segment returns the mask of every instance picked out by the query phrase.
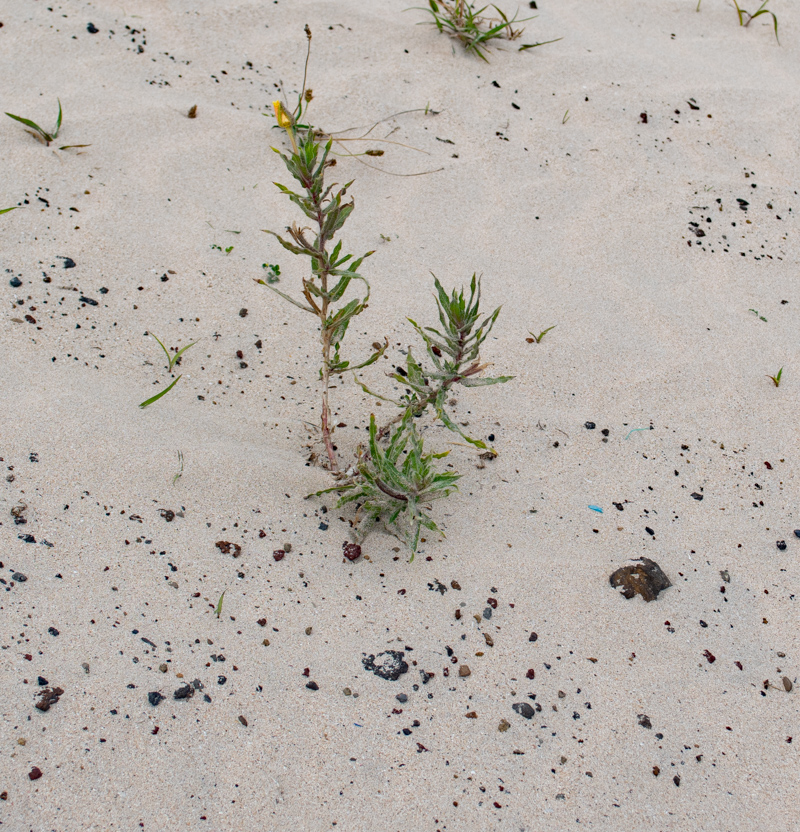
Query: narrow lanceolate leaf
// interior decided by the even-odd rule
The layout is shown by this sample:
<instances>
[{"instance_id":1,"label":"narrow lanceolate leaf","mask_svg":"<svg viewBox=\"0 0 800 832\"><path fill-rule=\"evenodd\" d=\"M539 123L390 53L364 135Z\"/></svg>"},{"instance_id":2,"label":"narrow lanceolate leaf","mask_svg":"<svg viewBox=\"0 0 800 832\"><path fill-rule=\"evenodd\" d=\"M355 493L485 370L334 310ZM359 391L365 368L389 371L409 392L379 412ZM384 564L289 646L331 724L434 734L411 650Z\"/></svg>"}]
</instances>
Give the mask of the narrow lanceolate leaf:
<instances>
[{"instance_id":1,"label":"narrow lanceolate leaf","mask_svg":"<svg viewBox=\"0 0 800 832\"><path fill-rule=\"evenodd\" d=\"M161 347L167 357L168 362L170 370L171 370L173 362L172 357L169 352L165 346L161 341L155 334L151 332L150 334L157 342Z\"/></svg>"},{"instance_id":2,"label":"narrow lanceolate leaf","mask_svg":"<svg viewBox=\"0 0 800 832\"><path fill-rule=\"evenodd\" d=\"M139 406L140 408L144 408L148 406L156 401L165 395L175 386L182 376L183 375L179 375L169 386L154 396L141 403Z\"/></svg>"},{"instance_id":3,"label":"narrow lanceolate leaf","mask_svg":"<svg viewBox=\"0 0 800 832\"><path fill-rule=\"evenodd\" d=\"M508 382L514 378L513 376L499 376L501 377L487 378L467 378L460 380L460 384L465 387L479 387Z\"/></svg>"},{"instance_id":4,"label":"narrow lanceolate leaf","mask_svg":"<svg viewBox=\"0 0 800 832\"><path fill-rule=\"evenodd\" d=\"M53 139L57 138L59 134L61 126L62 120L62 109L60 99L57 99L59 108L58 113L57 121L54 129L52 135Z\"/></svg>"},{"instance_id":5,"label":"narrow lanceolate leaf","mask_svg":"<svg viewBox=\"0 0 800 832\"><path fill-rule=\"evenodd\" d=\"M11 118L31 128L37 132L46 143L48 146L54 137L49 134L40 127L34 122L28 119L14 115L7 112L5 114Z\"/></svg>"},{"instance_id":6,"label":"narrow lanceolate leaf","mask_svg":"<svg viewBox=\"0 0 800 832\"><path fill-rule=\"evenodd\" d=\"M8 208L4 209L0 209L0 214L3 214L17 209L20 206L15 206Z\"/></svg>"},{"instance_id":7,"label":"narrow lanceolate leaf","mask_svg":"<svg viewBox=\"0 0 800 832\"><path fill-rule=\"evenodd\" d=\"M312 314L316 314L312 308L301 303L262 279L258 279L256 282L267 287L297 307Z\"/></svg>"},{"instance_id":8,"label":"narrow lanceolate leaf","mask_svg":"<svg viewBox=\"0 0 800 832\"><path fill-rule=\"evenodd\" d=\"M196 341L188 344L176 352L174 356L170 359L170 371L172 368L178 360L190 347L194 346L197 342Z\"/></svg>"}]
</instances>

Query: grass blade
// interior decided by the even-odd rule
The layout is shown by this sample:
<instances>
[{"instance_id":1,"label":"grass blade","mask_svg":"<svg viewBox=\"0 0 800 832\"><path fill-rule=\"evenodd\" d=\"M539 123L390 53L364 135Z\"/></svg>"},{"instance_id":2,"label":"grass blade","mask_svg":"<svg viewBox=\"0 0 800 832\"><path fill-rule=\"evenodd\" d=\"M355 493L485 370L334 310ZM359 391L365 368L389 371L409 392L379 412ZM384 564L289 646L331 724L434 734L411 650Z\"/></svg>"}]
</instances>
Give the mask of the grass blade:
<instances>
[{"instance_id":1,"label":"grass blade","mask_svg":"<svg viewBox=\"0 0 800 832\"><path fill-rule=\"evenodd\" d=\"M52 136L53 139L57 138L59 133L62 121L62 109L60 99L57 99L58 101L59 108L57 120Z\"/></svg>"},{"instance_id":2,"label":"grass blade","mask_svg":"<svg viewBox=\"0 0 800 832\"><path fill-rule=\"evenodd\" d=\"M159 338L152 333L149 333L157 342L161 347L167 357L169 366L170 371L172 367L172 358L169 352Z\"/></svg>"},{"instance_id":3,"label":"grass blade","mask_svg":"<svg viewBox=\"0 0 800 832\"><path fill-rule=\"evenodd\" d=\"M17 209L20 206L15 206L8 208L4 209L0 209L0 214L3 214Z\"/></svg>"},{"instance_id":4,"label":"grass blade","mask_svg":"<svg viewBox=\"0 0 800 832\"><path fill-rule=\"evenodd\" d=\"M28 119L6 112L5 114L9 117L31 128L37 132L48 145L49 145L53 138L34 122Z\"/></svg>"},{"instance_id":5,"label":"grass blade","mask_svg":"<svg viewBox=\"0 0 800 832\"><path fill-rule=\"evenodd\" d=\"M186 350L198 343L195 341L185 346L178 351L170 360L170 372L178 360Z\"/></svg>"},{"instance_id":6,"label":"grass blade","mask_svg":"<svg viewBox=\"0 0 800 832\"><path fill-rule=\"evenodd\" d=\"M141 403L139 406L140 408L144 408L148 406L156 401L165 395L175 386L182 376L183 375L179 375L169 386L154 396Z\"/></svg>"}]
</instances>

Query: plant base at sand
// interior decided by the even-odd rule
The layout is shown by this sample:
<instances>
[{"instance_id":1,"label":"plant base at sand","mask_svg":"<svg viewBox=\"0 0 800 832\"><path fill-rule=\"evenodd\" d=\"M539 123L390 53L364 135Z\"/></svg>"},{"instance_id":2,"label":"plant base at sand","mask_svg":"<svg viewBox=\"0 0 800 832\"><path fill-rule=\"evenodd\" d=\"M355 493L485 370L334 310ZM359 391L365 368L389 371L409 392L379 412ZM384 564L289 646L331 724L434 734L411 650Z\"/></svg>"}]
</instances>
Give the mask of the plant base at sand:
<instances>
[{"instance_id":1,"label":"plant base at sand","mask_svg":"<svg viewBox=\"0 0 800 832\"><path fill-rule=\"evenodd\" d=\"M60 100L58 100L58 114L56 123L51 133L46 131L33 121L7 112L5 114L9 117L23 124L28 128L27 132L39 141L48 146L57 139L61 128L63 114ZM60 150L88 147L90 145L84 144L77 144L75 145L64 145L59 147Z\"/></svg>"}]
</instances>

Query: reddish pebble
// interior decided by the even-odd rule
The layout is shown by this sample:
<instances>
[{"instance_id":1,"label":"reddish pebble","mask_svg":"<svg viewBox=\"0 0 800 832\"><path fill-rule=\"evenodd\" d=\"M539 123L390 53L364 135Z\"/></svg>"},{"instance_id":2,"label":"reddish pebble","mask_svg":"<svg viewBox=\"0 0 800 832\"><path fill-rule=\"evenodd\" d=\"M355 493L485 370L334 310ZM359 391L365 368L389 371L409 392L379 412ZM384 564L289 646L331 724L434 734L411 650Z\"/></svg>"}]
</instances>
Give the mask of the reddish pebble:
<instances>
[{"instance_id":1,"label":"reddish pebble","mask_svg":"<svg viewBox=\"0 0 800 832\"><path fill-rule=\"evenodd\" d=\"M31 770L28 775L30 780L34 781L37 780L43 776L42 771L38 767L34 766Z\"/></svg>"},{"instance_id":2,"label":"reddish pebble","mask_svg":"<svg viewBox=\"0 0 800 832\"><path fill-rule=\"evenodd\" d=\"M493 598L489 598L486 603L493 609L497 609L498 604L497 600Z\"/></svg>"},{"instance_id":3,"label":"reddish pebble","mask_svg":"<svg viewBox=\"0 0 800 832\"><path fill-rule=\"evenodd\" d=\"M503 808L502 807L500 803L499 805L499 802L494 801L493 806L497 809Z\"/></svg>"},{"instance_id":4,"label":"reddish pebble","mask_svg":"<svg viewBox=\"0 0 800 832\"><path fill-rule=\"evenodd\" d=\"M159 726L156 726L152 729L151 734L153 735L157 735L160 729Z\"/></svg>"},{"instance_id":5,"label":"reddish pebble","mask_svg":"<svg viewBox=\"0 0 800 832\"><path fill-rule=\"evenodd\" d=\"M535 670L532 668L527 670L526 677L527 679L532 680L535 678Z\"/></svg>"},{"instance_id":6,"label":"reddish pebble","mask_svg":"<svg viewBox=\"0 0 800 832\"><path fill-rule=\"evenodd\" d=\"M285 551L281 549L273 551L273 557L276 562L281 561L285 556Z\"/></svg>"},{"instance_id":7,"label":"reddish pebble","mask_svg":"<svg viewBox=\"0 0 800 832\"><path fill-rule=\"evenodd\" d=\"M260 529L258 537L262 539L266 537L266 532L263 530L261 530Z\"/></svg>"},{"instance_id":8,"label":"reddish pebble","mask_svg":"<svg viewBox=\"0 0 800 832\"><path fill-rule=\"evenodd\" d=\"M310 673L310 669L311 668L307 667L303 670L303 676L308 677L309 677Z\"/></svg>"},{"instance_id":9,"label":"reddish pebble","mask_svg":"<svg viewBox=\"0 0 800 832\"><path fill-rule=\"evenodd\" d=\"M741 662L739 661L735 661L734 664L739 668L737 669L743 670L743 666Z\"/></svg>"},{"instance_id":10,"label":"reddish pebble","mask_svg":"<svg viewBox=\"0 0 800 832\"><path fill-rule=\"evenodd\" d=\"M772 470L773 467L770 462L766 461L764 463L766 467L768 470Z\"/></svg>"},{"instance_id":11,"label":"reddish pebble","mask_svg":"<svg viewBox=\"0 0 800 832\"><path fill-rule=\"evenodd\" d=\"M262 627L265 627L267 623L267 619L266 618L262 618L257 621L258 625Z\"/></svg>"},{"instance_id":12,"label":"reddish pebble","mask_svg":"<svg viewBox=\"0 0 800 832\"><path fill-rule=\"evenodd\" d=\"M359 544L345 542L343 545L343 556L350 561L356 561L361 555L361 548Z\"/></svg>"},{"instance_id":13,"label":"reddish pebble","mask_svg":"<svg viewBox=\"0 0 800 832\"><path fill-rule=\"evenodd\" d=\"M709 663L713 663L716 659L716 658L709 650L705 650L703 653Z\"/></svg>"}]
</instances>

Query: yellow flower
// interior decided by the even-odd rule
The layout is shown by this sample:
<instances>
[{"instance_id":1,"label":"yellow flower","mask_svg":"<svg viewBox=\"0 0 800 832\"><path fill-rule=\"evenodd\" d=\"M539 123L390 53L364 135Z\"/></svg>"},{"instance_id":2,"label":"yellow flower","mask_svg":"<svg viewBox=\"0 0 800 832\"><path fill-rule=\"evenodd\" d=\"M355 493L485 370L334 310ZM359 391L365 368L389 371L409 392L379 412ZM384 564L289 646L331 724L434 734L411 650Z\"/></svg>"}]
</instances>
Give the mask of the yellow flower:
<instances>
[{"instance_id":1,"label":"yellow flower","mask_svg":"<svg viewBox=\"0 0 800 832\"><path fill-rule=\"evenodd\" d=\"M278 125L288 131L292 128L292 120L286 112L281 101L277 100L272 102Z\"/></svg>"}]
</instances>

